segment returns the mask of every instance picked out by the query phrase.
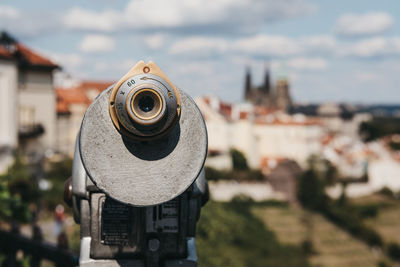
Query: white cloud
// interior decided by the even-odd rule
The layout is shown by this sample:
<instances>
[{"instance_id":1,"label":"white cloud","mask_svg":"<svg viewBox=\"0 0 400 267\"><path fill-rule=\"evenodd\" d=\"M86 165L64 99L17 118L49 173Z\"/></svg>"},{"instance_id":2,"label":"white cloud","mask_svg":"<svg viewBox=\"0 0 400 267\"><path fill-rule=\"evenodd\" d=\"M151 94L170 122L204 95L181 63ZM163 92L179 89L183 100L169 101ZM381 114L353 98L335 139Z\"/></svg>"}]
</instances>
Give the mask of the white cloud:
<instances>
[{"instance_id":1,"label":"white cloud","mask_svg":"<svg viewBox=\"0 0 400 267\"><path fill-rule=\"evenodd\" d=\"M363 58L381 57L385 57L400 56L400 38L398 37L389 38L379 37L370 38L361 40L353 43L348 43L341 45L340 49L338 49L337 54L340 56L353 56Z\"/></svg>"},{"instance_id":2,"label":"white cloud","mask_svg":"<svg viewBox=\"0 0 400 267\"><path fill-rule=\"evenodd\" d=\"M370 57L384 55L382 54L386 53L387 47L387 40L381 37L375 37L377 38L373 38L360 41L355 43L348 46L348 48L343 51L345 55L350 55L362 57Z\"/></svg>"},{"instance_id":3,"label":"white cloud","mask_svg":"<svg viewBox=\"0 0 400 267\"><path fill-rule=\"evenodd\" d=\"M85 10L80 8L73 8L68 11L63 19L64 24L69 28L73 29L88 30L102 31L106 32L114 30L118 27L121 20L118 13L112 10L108 10L101 12L97 12L89 10Z\"/></svg>"},{"instance_id":4,"label":"white cloud","mask_svg":"<svg viewBox=\"0 0 400 267\"><path fill-rule=\"evenodd\" d=\"M133 67L137 62L137 61L130 59L125 59L127 60L123 60L108 62L96 62L93 64L96 71L100 73L106 73L110 74L111 69L113 74L118 72L120 76L125 73Z\"/></svg>"},{"instance_id":5,"label":"white cloud","mask_svg":"<svg viewBox=\"0 0 400 267\"><path fill-rule=\"evenodd\" d=\"M293 39L288 37L282 36L276 36L264 35L260 34L255 36L250 37L242 38L233 43L233 49L241 52L258 55L273 56L288 56L297 54L300 52L301 48L297 42Z\"/></svg>"},{"instance_id":6,"label":"white cloud","mask_svg":"<svg viewBox=\"0 0 400 267\"><path fill-rule=\"evenodd\" d=\"M286 64L290 67L294 69L303 70L321 70L326 68L328 64L327 63L325 59L321 58L311 58L301 57L297 57L287 61Z\"/></svg>"},{"instance_id":7,"label":"white cloud","mask_svg":"<svg viewBox=\"0 0 400 267\"><path fill-rule=\"evenodd\" d=\"M83 64L83 58L79 54L73 53L60 53L51 52L47 53L43 53L49 56L51 60L60 65L67 68L72 70L77 68Z\"/></svg>"},{"instance_id":8,"label":"white cloud","mask_svg":"<svg viewBox=\"0 0 400 267\"><path fill-rule=\"evenodd\" d=\"M160 48L164 46L167 38L168 37L164 34L154 34L144 37L144 41L148 47L155 50Z\"/></svg>"},{"instance_id":9,"label":"white cloud","mask_svg":"<svg viewBox=\"0 0 400 267\"><path fill-rule=\"evenodd\" d=\"M60 23L60 16L53 11L45 10L37 11L33 11L26 9L18 9L11 6L4 5L0 5L0 29L8 31L11 35L15 35L19 37L36 37L43 33L51 33L56 31L58 32L65 27Z\"/></svg>"},{"instance_id":10,"label":"white cloud","mask_svg":"<svg viewBox=\"0 0 400 267\"><path fill-rule=\"evenodd\" d=\"M223 53L227 52L238 53L253 55L270 56L275 57L292 55L297 54L301 51L301 46L294 39L283 36L275 36L260 34L258 35L230 40L222 38L197 36L198 37L191 37L176 41L171 47L169 51L172 54L190 54L194 56L203 55L212 55L216 53Z\"/></svg>"},{"instance_id":11,"label":"white cloud","mask_svg":"<svg viewBox=\"0 0 400 267\"><path fill-rule=\"evenodd\" d=\"M206 61L204 62L183 62L179 64L174 65L169 72L173 75L177 76L182 75L189 75L187 74L195 75L199 75L205 77L212 75L215 75L215 62L210 61Z\"/></svg>"},{"instance_id":12,"label":"white cloud","mask_svg":"<svg viewBox=\"0 0 400 267\"><path fill-rule=\"evenodd\" d=\"M141 0L131 0L127 6L125 14L127 20L137 27L144 28L160 27L160 28L193 26L216 25L226 24L249 25L252 23L258 23L270 20L276 20L294 17L315 11L315 7L310 3L303 0L288 0L280 1L266 0L262 1L252 0L217 0L205 2L202 0L193 0L189 1L173 0L168 1L160 0L151 1ZM139 10L152 10L151 16L146 12L136 12ZM131 16L132 13L136 13L136 16Z\"/></svg>"},{"instance_id":13,"label":"white cloud","mask_svg":"<svg viewBox=\"0 0 400 267\"><path fill-rule=\"evenodd\" d=\"M273 58L295 56L305 54L333 54L337 46L337 42L333 37L326 35L305 37L296 39L280 35L271 35L260 34L252 36L234 39L228 39L212 37L206 37L202 36L192 37L176 41L171 47L169 51L172 54L183 54L197 56L212 55L218 53L227 53L225 52L240 54Z\"/></svg>"},{"instance_id":14,"label":"white cloud","mask_svg":"<svg viewBox=\"0 0 400 267\"><path fill-rule=\"evenodd\" d=\"M338 45L336 40L333 36L327 35L318 35L314 36L310 36L301 38L300 39L299 41L304 50L305 50L312 53L331 53L337 49L337 45Z\"/></svg>"},{"instance_id":15,"label":"white cloud","mask_svg":"<svg viewBox=\"0 0 400 267\"><path fill-rule=\"evenodd\" d=\"M221 52L225 52L228 48L228 42L222 38L204 37L191 37L176 42L170 47L169 52L171 54L191 54L195 56L211 54Z\"/></svg>"},{"instance_id":16,"label":"white cloud","mask_svg":"<svg viewBox=\"0 0 400 267\"><path fill-rule=\"evenodd\" d=\"M2 5L0 5L0 17L3 18L16 18L20 16L20 12L16 9L10 6Z\"/></svg>"},{"instance_id":17,"label":"white cloud","mask_svg":"<svg viewBox=\"0 0 400 267\"><path fill-rule=\"evenodd\" d=\"M91 35L86 35L82 41L79 47L80 51L90 53L104 52L108 52L114 50L115 44L114 40L110 37L105 35L93 34L89 34Z\"/></svg>"},{"instance_id":18,"label":"white cloud","mask_svg":"<svg viewBox=\"0 0 400 267\"><path fill-rule=\"evenodd\" d=\"M342 16L338 19L334 28L336 33L340 35L349 36L361 36L379 34L384 32L393 26L395 21L392 16L384 12L371 12L364 14L346 14Z\"/></svg>"},{"instance_id":19,"label":"white cloud","mask_svg":"<svg viewBox=\"0 0 400 267\"><path fill-rule=\"evenodd\" d=\"M182 55L196 57L207 57L216 55L227 56L234 59L235 55L239 60L252 58L265 60L291 58L311 58L344 57L348 56L355 57L364 58L383 57L387 58L395 56L400 56L400 37L379 37L367 38L359 40L345 40L340 42L333 37L328 35L322 35L293 38L281 35L271 35L260 34L251 36L233 39L200 36L181 39L172 44L169 49L169 53L175 55ZM320 60L318 64L313 60L313 65L307 64L310 68L324 68ZM293 66L300 66L298 59Z\"/></svg>"},{"instance_id":20,"label":"white cloud","mask_svg":"<svg viewBox=\"0 0 400 267\"><path fill-rule=\"evenodd\" d=\"M360 83L368 83L375 82L382 78L382 76L378 74L373 72L359 71L354 74L354 79Z\"/></svg>"},{"instance_id":21,"label":"white cloud","mask_svg":"<svg viewBox=\"0 0 400 267\"><path fill-rule=\"evenodd\" d=\"M122 11L109 9L100 12L79 8L74 8L68 11L63 19L66 26L73 29L102 31L109 32L123 29L158 30L164 30L166 29L192 32L188 29L205 29L209 31L228 32L249 31L253 31L267 22L281 20L308 14L315 11L316 7L306 0L280 0L282 1L268 0L261 1L255 0L217 0L205 2L202 0L193 0L189 1L173 0L168 1L160 0L149 1L143 0L131 0Z\"/></svg>"}]
</instances>

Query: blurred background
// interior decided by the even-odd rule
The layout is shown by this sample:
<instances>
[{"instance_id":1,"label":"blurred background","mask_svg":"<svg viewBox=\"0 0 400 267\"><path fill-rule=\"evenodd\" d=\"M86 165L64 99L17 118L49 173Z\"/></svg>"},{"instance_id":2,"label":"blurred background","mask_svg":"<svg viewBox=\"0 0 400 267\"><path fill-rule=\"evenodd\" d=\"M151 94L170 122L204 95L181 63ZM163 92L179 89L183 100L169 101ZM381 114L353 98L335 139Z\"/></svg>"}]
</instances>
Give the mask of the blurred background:
<instances>
[{"instance_id":1,"label":"blurred background","mask_svg":"<svg viewBox=\"0 0 400 267\"><path fill-rule=\"evenodd\" d=\"M209 141L206 175L210 183L211 200L202 211L197 234L199 266L400 266L400 6L397 0L371 1L260 0L168 1L120 0L60 1L19 1L3 0L0 5L0 261L5 266L54 266L62 256L72 260L79 252L79 226L74 223L71 210L63 201L64 181L70 177L75 138L85 111L95 97L122 76L139 60L154 60L172 81L191 95L199 106L207 124ZM57 251L52 261L30 256L34 246Z\"/></svg>"}]
</instances>

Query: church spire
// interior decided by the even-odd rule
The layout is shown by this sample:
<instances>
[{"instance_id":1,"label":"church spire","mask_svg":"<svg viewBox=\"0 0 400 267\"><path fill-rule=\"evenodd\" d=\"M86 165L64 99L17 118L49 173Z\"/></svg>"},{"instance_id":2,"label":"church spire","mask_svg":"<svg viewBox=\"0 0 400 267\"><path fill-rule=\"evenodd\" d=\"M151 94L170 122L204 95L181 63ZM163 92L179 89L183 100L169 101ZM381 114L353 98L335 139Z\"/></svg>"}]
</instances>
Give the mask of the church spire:
<instances>
[{"instance_id":1,"label":"church spire","mask_svg":"<svg viewBox=\"0 0 400 267\"><path fill-rule=\"evenodd\" d=\"M270 70L269 63L266 63L264 67L265 72L264 77L264 82L262 86L262 90L264 94L269 95L271 91L270 73Z\"/></svg>"},{"instance_id":2,"label":"church spire","mask_svg":"<svg viewBox=\"0 0 400 267\"><path fill-rule=\"evenodd\" d=\"M248 67L246 68L245 85L245 98L246 100L250 98L251 94L251 77L250 68Z\"/></svg>"}]
</instances>

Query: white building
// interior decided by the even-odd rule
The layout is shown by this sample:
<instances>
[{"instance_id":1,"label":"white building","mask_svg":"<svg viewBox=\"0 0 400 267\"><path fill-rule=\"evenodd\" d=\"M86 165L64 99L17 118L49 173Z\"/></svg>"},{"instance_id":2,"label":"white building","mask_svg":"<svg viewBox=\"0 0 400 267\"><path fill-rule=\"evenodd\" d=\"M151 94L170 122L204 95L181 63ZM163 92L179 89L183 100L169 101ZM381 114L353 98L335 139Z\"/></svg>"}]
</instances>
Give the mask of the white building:
<instances>
[{"instance_id":1,"label":"white building","mask_svg":"<svg viewBox=\"0 0 400 267\"><path fill-rule=\"evenodd\" d=\"M195 99L205 119L207 127L209 140L209 154L206 164L213 167L223 169L231 168L229 153L230 148L235 148L244 153L251 168L272 169L280 160L287 159L292 159L304 166L310 155L319 153L321 149L321 139L323 135L323 128L320 122L316 119L311 120L301 115L291 116L278 109L271 109L260 107L256 107L250 104L227 104L213 97L203 97Z\"/></svg>"},{"instance_id":2,"label":"white building","mask_svg":"<svg viewBox=\"0 0 400 267\"><path fill-rule=\"evenodd\" d=\"M53 84L53 71L59 67L48 59L40 55L17 41L5 32L0 32L0 125L0 172L4 172L10 162L13 152L18 145L27 155L43 153L54 148L56 137L56 109L55 94Z\"/></svg>"},{"instance_id":3,"label":"white building","mask_svg":"<svg viewBox=\"0 0 400 267\"><path fill-rule=\"evenodd\" d=\"M8 51L0 47L0 173L4 172L7 167L12 161L12 151L17 145L17 134L18 132L16 120L17 121L17 67L16 62L8 52Z\"/></svg>"},{"instance_id":4,"label":"white building","mask_svg":"<svg viewBox=\"0 0 400 267\"><path fill-rule=\"evenodd\" d=\"M84 114L90 104L98 94L110 86L114 82L84 81L83 82L79 82L68 88L56 88L57 98L57 141L56 150L65 155L73 156L75 140L80 128Z\"/></svg>"}]
</instances>

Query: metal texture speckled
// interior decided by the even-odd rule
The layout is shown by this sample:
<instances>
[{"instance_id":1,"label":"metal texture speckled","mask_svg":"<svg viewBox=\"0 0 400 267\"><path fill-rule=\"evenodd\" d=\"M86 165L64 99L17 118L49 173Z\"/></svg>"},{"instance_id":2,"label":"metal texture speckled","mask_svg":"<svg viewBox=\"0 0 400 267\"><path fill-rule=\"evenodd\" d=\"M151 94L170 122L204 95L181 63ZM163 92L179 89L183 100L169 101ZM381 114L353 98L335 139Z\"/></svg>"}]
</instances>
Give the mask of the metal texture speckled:
<instances>
[{"instance_id":1,"label":"metal texture speckled","mask_svg":"<svg viewBox=\"0 0 400 267\"><path fill-rule=\"evenodd\" d=\"M162 140L146 141L133 141L123 138L113 125L109 112L108 105L112 86L98 96L88 109L83 120L80 133L80 151L83 164L89 176L99 189L111 197L119 201L136 206L146 206L160 204L172 199L184 192L195 180L203 166L207 151L207 134L205 124L200 112L193 100L179 89L182 104L182 112L178 125L166 136Z\"/></svg>"}]
</instances>

